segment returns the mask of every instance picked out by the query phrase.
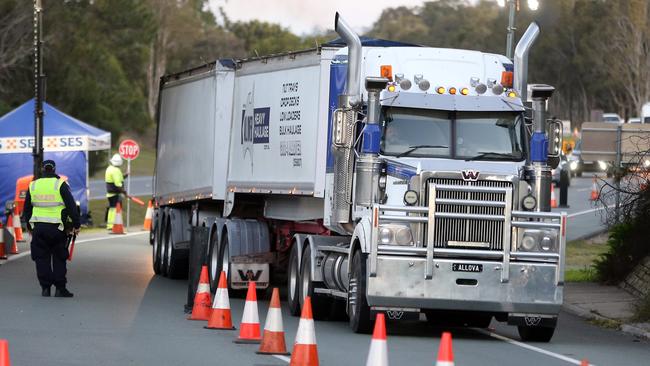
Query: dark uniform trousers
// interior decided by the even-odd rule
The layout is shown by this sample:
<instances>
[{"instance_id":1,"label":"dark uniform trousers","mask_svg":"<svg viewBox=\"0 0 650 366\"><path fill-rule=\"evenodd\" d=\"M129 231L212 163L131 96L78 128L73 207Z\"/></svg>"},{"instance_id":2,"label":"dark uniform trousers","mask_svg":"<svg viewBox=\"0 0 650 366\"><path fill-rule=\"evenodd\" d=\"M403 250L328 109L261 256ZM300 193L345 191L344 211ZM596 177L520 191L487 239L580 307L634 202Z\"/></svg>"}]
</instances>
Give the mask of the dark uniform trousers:
<instances>
[{"instance_id":1,"label":"dark uniform trousers","mask_svg":"<svg viewBox=\"0 0 650 366\"><path fill-rule=\"evenodd\" d=\"M64 288L66 284L66 261L69 255L67 247L67 237L65 233L58 229L58 224L40 223L35 223L33 229L31 247L31 257L35 261L37 274L38 279L42 287L49 287L54 284L57 288Z\"/></svg>"}]
</instances>

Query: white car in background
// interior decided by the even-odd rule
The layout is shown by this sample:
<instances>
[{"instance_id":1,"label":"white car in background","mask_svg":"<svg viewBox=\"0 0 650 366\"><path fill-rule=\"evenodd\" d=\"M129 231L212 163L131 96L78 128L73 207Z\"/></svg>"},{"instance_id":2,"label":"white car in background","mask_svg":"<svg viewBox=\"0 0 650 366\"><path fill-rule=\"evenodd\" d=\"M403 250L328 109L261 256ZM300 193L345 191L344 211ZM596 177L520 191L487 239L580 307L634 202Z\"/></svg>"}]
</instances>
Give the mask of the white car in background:
<instances>
[{"instance_id":1,"label":"white car in background","mask_svg":"<svg viewBox=\"0 0 650 366\"><path fill-rule=\"evenodd\" d=\"M642 122L640 117L633 117L628 120L628 123L633 124L641 124Z\"/></svg>"},{"instance_id":2,"label":"white car in background","mask_svg":"<svg viewBox=\"0 0 650 366\"><path fill-rule=\"evenodd\" d=\"M610 123L622 123L625 121L616 113L604 113L602 119L603 117L603 122Z\"/></svg>"}]
</instances>

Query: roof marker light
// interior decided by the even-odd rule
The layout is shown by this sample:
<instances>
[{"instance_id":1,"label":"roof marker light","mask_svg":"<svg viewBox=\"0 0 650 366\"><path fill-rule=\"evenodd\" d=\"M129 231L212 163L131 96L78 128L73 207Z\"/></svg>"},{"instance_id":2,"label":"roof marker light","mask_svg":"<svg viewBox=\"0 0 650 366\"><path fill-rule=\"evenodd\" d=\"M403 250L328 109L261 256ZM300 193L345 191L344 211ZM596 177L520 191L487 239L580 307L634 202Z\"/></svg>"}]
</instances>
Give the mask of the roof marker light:
<instances>
[{"instance_id":1,"label":"roof marker light","mask_svg":"<svg viewBox=\"0 0 650 366\"><path fill-rule=\"evenodd\" d=\"M395 92L396 88L397 87L393 84L389 84L387 87L387 90L390 92Z\"/></svg>"},{"instance_id":2,"label":"roof marker light","mask_svg":"<svg viewBox=\"0 0 650 366\"><path fill-rule=\"evenodd\" d=\"M461 89L460 93L465 96L469 94L469 89L465 87Z\"/></svg>"},{"instance_id":3,"label":"roof marker light","mask_svg":"<svg viewBox=\"0 0 650 366\"><path fill-rule=\"evenodd\" d=\"M511 90L507 92L507 96L510 98L515 98L517 97L517 93L513 90Z\"/></svg>"},{"instance_id":4,"label":"roof marker light","mask_svg":"<svg viewBox=\"0 0 650 366\"><path fill-rule=\"evenodd\" d=\"M454 87L450 87L449 90L449 94L455 95L457 91L458 90Z\"/></svg>"},{"instance_id":5,"label":"roof marker light","mask_svg":"<svg viewBox=\"0 0 650 366\"><path fill-rule=\"evenodd\" d=\"M436 88L436 92L439 94L444 94L445 92L445 88L441 86Z\"/></svg>"},{"instance_id":6,"label":"roof marker light","mask_svg":"<svg viewBox=\"0 0 650 366\"><path fill-rule=\"evenodd\" d=\"M380 73L381 77L389 79L391 81L393 80L392 65L381 65L380 68Z\"/></svg>"},{"instance_id":7,"label":"roof marker light","mask_svg":"<svg viewBox=\"0 0 650 366\"><path fill-rule=\"evenodd\" d=\"M503 71L501 77L501 83L504 87L511 88L512 88L513 84L513 72L511 71Z\"/></svg>"}]
</instances>

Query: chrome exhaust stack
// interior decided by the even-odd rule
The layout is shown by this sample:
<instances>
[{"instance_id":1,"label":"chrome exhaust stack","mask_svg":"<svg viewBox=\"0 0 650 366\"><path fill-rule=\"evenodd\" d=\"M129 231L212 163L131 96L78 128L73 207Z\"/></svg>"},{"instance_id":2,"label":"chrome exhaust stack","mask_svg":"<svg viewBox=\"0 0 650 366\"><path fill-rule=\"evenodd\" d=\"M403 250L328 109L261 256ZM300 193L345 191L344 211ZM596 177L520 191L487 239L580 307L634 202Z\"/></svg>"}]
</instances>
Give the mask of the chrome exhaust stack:
<instances>
[{"instance_id":1,"label":"chrome exhaust stack","mask_svg":"<svg viewBox=\"0 0 650 366\"><path fill-rule=\"evenodd\" d=\"M362 45L359 37L337 12L335 18L335 30L345 42L348 48L348 66L346 84L346 88L344 93L339 100L339 108L346 108L355 106L361 101L361 83L360 79L362 56Z\"/></svg>"},{"instance_id":2,"label":"chrome exhaust stack","mask_svg":"<svg viewBox=\"0 0 650 366\"><path fill-rule=\"evenodd\" d=\"M514 60L514 88L518 95L520 95L522 102L527 102L527 84L528 62L529 52L533 44L539 35L540 29L537 23L532 22L518 43L515 49Z\"/></svg>"}]
</instances>

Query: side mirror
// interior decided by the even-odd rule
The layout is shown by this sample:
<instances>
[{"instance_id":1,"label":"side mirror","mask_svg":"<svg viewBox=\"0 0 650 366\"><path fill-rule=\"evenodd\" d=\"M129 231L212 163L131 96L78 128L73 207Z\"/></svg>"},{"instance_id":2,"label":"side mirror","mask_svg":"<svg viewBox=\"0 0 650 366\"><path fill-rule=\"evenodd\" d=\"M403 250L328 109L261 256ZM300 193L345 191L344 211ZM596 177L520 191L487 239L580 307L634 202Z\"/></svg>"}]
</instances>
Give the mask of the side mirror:
<instances>
[{"instance_id":1,"label":"side mirror","mask_svg":"<svg viewBox=\"0 0 650 366\"><path fill-rule=\"evenodd\" d=\"M546 126L547 130L546 131L548 138L548 163L551 168L555 169L559 165L563 141L562 130L563 126L560 120L554 119L556 120L547 120Z\"/></svg>"}]
</instances>

